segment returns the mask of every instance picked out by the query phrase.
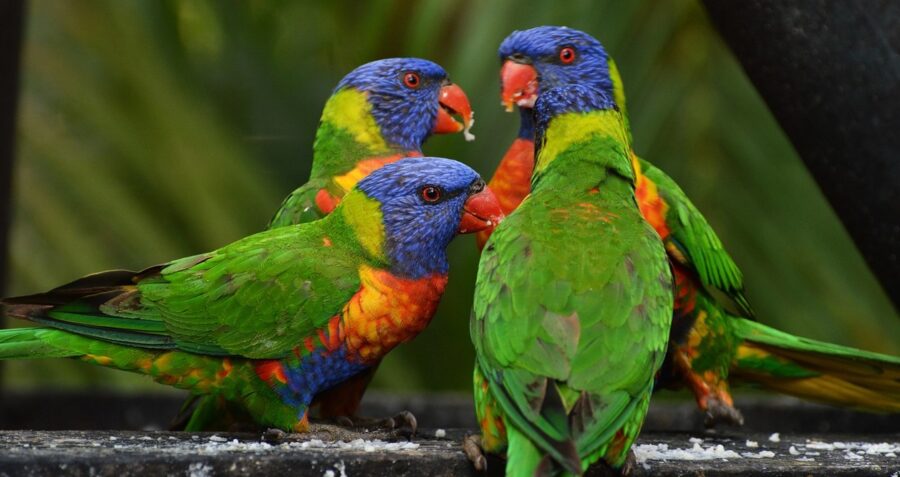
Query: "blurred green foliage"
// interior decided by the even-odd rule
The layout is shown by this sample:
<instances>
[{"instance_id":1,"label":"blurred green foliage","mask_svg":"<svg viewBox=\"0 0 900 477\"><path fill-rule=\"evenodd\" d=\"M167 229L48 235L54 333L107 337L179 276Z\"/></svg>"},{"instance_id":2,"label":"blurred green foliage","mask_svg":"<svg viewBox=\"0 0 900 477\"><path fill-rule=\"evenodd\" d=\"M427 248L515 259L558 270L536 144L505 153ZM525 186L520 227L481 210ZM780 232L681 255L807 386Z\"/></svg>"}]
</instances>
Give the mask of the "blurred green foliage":
<instances>
[{"instance_id":1,"label":"blurred green foliage","mask_svg":"<svg viewBox=\"0 0 900 477\"><path fill-rule=\"evenodd\" d=\"M431 138L425 153L461 159L489 175L515 135L517 117L499 108L497 46L510 31L545 24L565 24L595 34L616 58L625 79L637 150L675 177L707 216L745 272L750 296L762 321L794 333L895 354L900 353L900 328L894 311L786 139L694 0L541 2L532 0L458 1L334 1L330 2L177 0L47 0L29 4L22 98L20 106L10 293L35 292L100 269L141 267L211 249L262 229L285 195L308 177L311 145L321 108L337 81L356 65L385 56L420 56L440 62L467 92L477 112L477 142L465 143L460 135ZM477 259L471 236L452 245L452 280L435 321L416 341L395 351L378 371L376 386L393 389L469 389L472 356L467 325ZM78 363L12 363L5 377L14 386L100 386L147 390L153 385L149 380Z\"/></svg>"}]
</instances>

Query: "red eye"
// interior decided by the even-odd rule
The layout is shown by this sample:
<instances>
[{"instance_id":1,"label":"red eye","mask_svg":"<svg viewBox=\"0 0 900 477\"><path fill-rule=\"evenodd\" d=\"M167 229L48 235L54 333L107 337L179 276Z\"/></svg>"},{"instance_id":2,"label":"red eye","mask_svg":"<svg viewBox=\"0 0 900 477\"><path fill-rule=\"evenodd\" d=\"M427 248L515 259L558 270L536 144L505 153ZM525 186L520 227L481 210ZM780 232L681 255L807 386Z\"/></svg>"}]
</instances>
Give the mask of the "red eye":
<instances>
[{"instance_id":1,"label":"red eye","mask_svg":"<svg viewBox=\"0 0 900 477\"><path fill-rule=\"evenodd\" d=\"M440 188L433 186L424 186L421 191L421 195L424 201L428 203L434 203L440 200L442 196L442 192Z\"/></svg>"},{"instance_id":2,"label":"red eye","mask_svg":"<svg viewBox=\"0 0 900 477\"><path fill-rule=\"evenodd\" d=\"M412 72L404 73L403 81L406 86L410 88L415 89L420 86L420 78L418 74Z\"/></svg>"},{"instance_id":3,"label":"red eye","mask_svg":"<svg viewBox=\"0 0 900 477\"><path fill-rule=\"evenodd\" d=\"M576 56L574 48L570 47L565 47L560 50L559 55L559 60L564 64L571 64L575 60Z\"/></svg>"}]
</instances>

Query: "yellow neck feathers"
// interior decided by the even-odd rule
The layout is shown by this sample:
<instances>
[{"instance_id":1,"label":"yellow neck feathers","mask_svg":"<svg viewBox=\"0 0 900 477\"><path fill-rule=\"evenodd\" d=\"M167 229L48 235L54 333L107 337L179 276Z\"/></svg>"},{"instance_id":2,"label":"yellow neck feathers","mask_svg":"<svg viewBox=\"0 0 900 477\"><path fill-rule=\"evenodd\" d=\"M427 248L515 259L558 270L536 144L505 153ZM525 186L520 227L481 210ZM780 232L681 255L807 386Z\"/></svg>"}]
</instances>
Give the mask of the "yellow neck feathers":
<instances>
[{"instance_id":1,"label":"yellow neck feathers","mask_svg":"<svg viewBox=\"0 0 900 477\"><path fill-rule=\"evenodd\" d=\"M332 95L324 107L321 120L343 129L350 133L355 141L373 151L386 151L390 149L382 136L380 128L371 113L371 106L367 100L366 93L350 88L346 88Z\"/></svg>"},{"instance_id":2,"label":"yellow neck feathers","mask_svg":"<svg viewBox=\"0 0 900 477\"><path fill-rule=\"evenodd\" d=\"M341 205L341 210L344 219L354 232L358 241L371 257L382 262L388 262L384 249L385 233L382 214L379 202L366 196L362 191L354 190L344 196Z\"/></svg>"},{"instance_id":3,"label":"yellow neck feathers","mask_svg":"<svg viewBox=\"0 0 900 477\"><path fill-rule=\"evenodd\" d=\"M608 138L624 145L625 150L630 150L627 136L620 114L614 110L601 110L585 113L566 113L553 118L545 132L543 143L536 161L534 173L537 175L553 162L559 155L574 145L585 142L591 139Z\"/></svg>"}]
</instances>

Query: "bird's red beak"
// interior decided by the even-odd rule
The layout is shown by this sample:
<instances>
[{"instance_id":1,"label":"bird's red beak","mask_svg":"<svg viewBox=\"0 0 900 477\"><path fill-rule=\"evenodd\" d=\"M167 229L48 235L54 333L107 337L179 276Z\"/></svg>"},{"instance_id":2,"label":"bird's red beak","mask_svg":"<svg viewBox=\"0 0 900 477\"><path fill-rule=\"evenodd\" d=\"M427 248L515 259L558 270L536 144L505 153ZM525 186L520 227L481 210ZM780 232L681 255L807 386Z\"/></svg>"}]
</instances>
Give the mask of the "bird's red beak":
<instances>
[{"instance_id":1,"label":"bird's red beak","mask_svg":"<svg viewBox=\"0 0 900 477\"><path fill-rule=\"evenodd\" d=\"M456 133L462 131L467 141L472 141L475 137L469 132L474 123L474 117L472 109L465 92L457 85L452 83L443 86L440 91L439 96L439 104L437 120L432 132L438 134ZM452 115L460 115L462 123L454 119Z\"/></svg>"},{"instance_id":2,"label":"bird's red beak","mask_svg":"<svg viewBox=\"0 0 900 477\"><path fill-rule=\"evenodd\" d=\"M519 63L512 60L507 60L503 65L500 72L501 80L501 96L502 104L506 109L507 112L512 112L514 104L522 107L533 108L536 99L538 95L538 77L537 72L534 67L528 64Z\"/></svg>"},{"instance_id":3,"label":"bird's red beak","mask_svg":"<svg viewBox=\"0 0 900 477\"><path fill-rule=\"evenodd\" d=\"M464 209L458 232L462 234L474 233L493 228L503 220L504 215L494 194L489 187L485 186L480 192L470 195L464 205Z\"/></svg>"}]
</instances>

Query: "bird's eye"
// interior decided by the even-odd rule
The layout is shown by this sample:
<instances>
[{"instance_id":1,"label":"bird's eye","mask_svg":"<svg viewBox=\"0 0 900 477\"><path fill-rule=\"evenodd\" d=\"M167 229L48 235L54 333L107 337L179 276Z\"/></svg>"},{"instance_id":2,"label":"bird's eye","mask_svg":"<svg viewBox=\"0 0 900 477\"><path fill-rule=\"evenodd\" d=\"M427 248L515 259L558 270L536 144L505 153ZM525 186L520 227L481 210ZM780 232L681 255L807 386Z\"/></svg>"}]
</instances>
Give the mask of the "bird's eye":
<instances>
[{"instance_id":1,"label":"bird's eye","mask_svg":"<svg viewBox=\"0 0 900 477\"><path fill-rule=\"evenodd\" d=\"M570 47L563 47L559 53L559 57L560 61L564 64L571 64L576 58L576 54L574 48Z\"/></svg>"},{"instance_id":2,"label":"bird's eye","mask_svg":"<svg viewBox=\"0 0 900 477\"><path fill-rule=\"evenodd\" d=\"M438 202L441 198L443 194L441 188L434 186L426 186L421 189L421 196L423 200L427 203L434 203Z\"/></svg>"},{"instance_id":3,"label":"bird's eye","mask_svg":"<svg viewBox=\"0 0 900 477\"><path fill-rule=\"evenodd\" d=\"M404 85L411 89L415 89L419 87L421 82L418 74L413 72L408 72L404 74L403 79Z\"/></svg>"}]
</instances>

